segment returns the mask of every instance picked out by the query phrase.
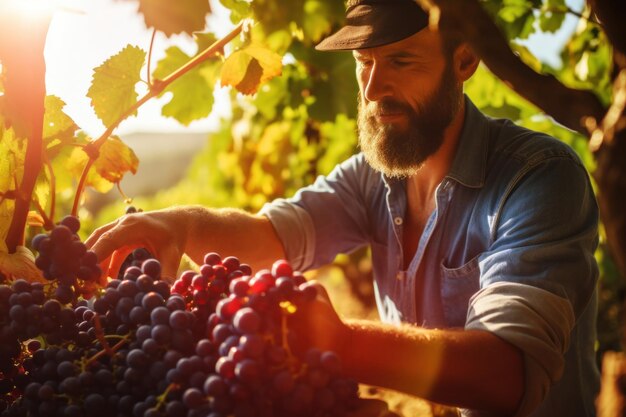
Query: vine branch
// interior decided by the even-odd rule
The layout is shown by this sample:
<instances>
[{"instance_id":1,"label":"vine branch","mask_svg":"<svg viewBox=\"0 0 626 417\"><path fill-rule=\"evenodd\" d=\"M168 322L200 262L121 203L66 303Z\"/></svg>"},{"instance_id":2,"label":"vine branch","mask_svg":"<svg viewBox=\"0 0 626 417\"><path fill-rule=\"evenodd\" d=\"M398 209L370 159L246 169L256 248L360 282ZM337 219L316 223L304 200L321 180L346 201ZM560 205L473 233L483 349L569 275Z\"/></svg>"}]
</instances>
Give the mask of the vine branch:
<instances>
[{"instance_id":1,"label":"vine branch","mask_svg":"<svg viewBox=\"0 0 626 417\"><path fill-rule=\"evenodd\" d=\"M149 87L151 88L152 86L151 73L151 65L153 49L155 41L156 33L156 28L154 28L152 33L147 60L147 75L146 79Z\"/></svg>"},{"instance_id":2,"label":"vine branch","mask_svg":"<svg viewBox=\"0 0 626 417\"><path fill-rule=\"evenodd\" d=\"M19 16L8 22L3 22L12 33L20 33L8 45L2 56L6 72L5 87L5 99L10 110L12 124L19 136L27 139L23 175L16 198L13 216L5 241L9 253L15 253L18 246L22 245L33 191L42 166L43 133L44 103L46 94L45 79L45 63L43 51L51 17L47 14L41 16L34 22Z\"/></svg>"},{"instance_id":3,"label":"vine branch","mask_svg":"<svg viewBox=\"0 0 626 417\"><path fill-rule=\"evenodd\" d=\"M72 209L72 215L76 216L80 200L85 187L87 177L90 170L98 156L100 148L112 134L114 130L118 127L120 123L135 113L146 102L162 93L168 86L193 69L222 50L226 44L227 44L240 34L244 26L247 22L244 20L237 25L232 31L222 38L215 42L178 69L168 76L161 80L154 80L148 92L128 109L113 123L104 132L98 139L88 144L83 148L89 157L87 162L80 177Z\"/></svg>"}]
</instances>

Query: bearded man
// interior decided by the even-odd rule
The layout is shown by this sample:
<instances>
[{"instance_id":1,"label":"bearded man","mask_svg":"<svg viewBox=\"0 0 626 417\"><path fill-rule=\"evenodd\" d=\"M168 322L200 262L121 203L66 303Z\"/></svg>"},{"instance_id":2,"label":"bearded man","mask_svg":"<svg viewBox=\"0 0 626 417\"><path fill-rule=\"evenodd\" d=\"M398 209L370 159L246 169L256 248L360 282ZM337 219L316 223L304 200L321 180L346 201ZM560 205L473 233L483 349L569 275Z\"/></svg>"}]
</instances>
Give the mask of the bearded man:
<instances>
[{"instance_id":1,"label":"bearded man","mask_svg":"<svg viewBox=\"0 0 626 417\"><path fill-rule=\"evenodd\" d=\"M594 402L599 380L594 358L597 268L593 255L597 242L598 210L587 173L573 151L554 138L482 115L463 93L463 84L476 71L478 59L466 42L443 39L441 34L428 28L426 14L412 0L356 0L347 7L346 25L316 47L321 50L352 50L356 61L359 90L359 142L362 152L337 166L333 172L290 198L273 201L255 215L233 210L215 210L199 207L182 207L129 215L94 232L87 243L114 273L131 249L144 245L163 262L165 273L173 276L183 252L198 260L210 250L237 255L257 268L266 267L275 259L286 258L296 269L309 270L333 261L336 255L367 245L371 247L376 298L382 322L341 320L320 289L320 298L299 315L311 344L337 352L343 360L345 373L361 382L399 390L441 403L457 406L468 416L582 417L595 415Z\"/></svg>"}]
</instances>

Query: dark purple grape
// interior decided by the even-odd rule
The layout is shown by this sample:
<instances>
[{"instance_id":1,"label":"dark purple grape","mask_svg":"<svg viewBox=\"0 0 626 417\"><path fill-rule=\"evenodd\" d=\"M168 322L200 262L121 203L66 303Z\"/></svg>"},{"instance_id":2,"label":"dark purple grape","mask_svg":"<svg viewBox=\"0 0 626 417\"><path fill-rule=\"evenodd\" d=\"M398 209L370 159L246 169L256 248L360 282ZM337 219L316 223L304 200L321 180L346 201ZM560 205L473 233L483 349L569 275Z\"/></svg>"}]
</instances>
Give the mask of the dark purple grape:
<instances>
[{"instance_id":1,"label":"dark purple grape","mask_svg":"<svg viewBox=\"0 0 626 417\"><path fill-rule=\"evenodd\" d=\"M146 259L142 264L141 268L143 273L149 275L154 279L158 279L161 274L161 265L159 261L155 259Z\"/></svg>"},{"instance_id":2,"label":"dark purple grape","mask_svg":"<svg viewBox=\"0 0 626 417\"><path fill-rule=\"evenodd\" d=\"M207 264L212 266L221 264L221 259L220 255L214 252L210 252L212 253L207 253L204 258L204 264Z\"/></svg>"},{"instance_id":3,"label":"dark purple grape","mask_svg":"<svg viewBox=\"0 0 626 417\"><path fill-rule=\"evenodd\" d=\"M151 311L155 308L166 305L163 297L159 293L153 292L149 292L143 296L142 305L146 310Z\"/></svg>"},{"instance_id":4,"label":"dark purple grape","mask_svg":"<svg viewBox=\"0 0 626 417\"><path fill-rule=\"evenodd\" d=\"M182 398L184 405L190 409L194 409L199 407L203 405L206 400L203 394L199 389L195 388L188 388L184 393Z\"/></svg>"},{"instance_id":5,"label":"dark purple grape","mask_svg":"<svg viewBox=\"0 0 626 417\"><path fill-rule=\"evenodd\" d=\"M78 218L74 216L68 215L67 214L60 222L60 224L66 227L74 234L76 234L80 229L80 222Z\"/></svg>"},{"instance_id":6,"label":"dark purple grape","mask_svg":"<svg viewBox=\"0 0 626 417\"><path fill-rule=\"evenodd\" d=\"M272 381L273 387L276 391L282 395L288 394L293 388L295 384L293 376L289 370L284 370L277 373L274 377Z\"/></svg>"},{"instance_id":7,"label":"dark purple grape","mask_svg":"<svg viewBox=\"0 0 626 417\"><path fill-rule=\"evenodd\" d=\"M256 333L259 329L261 325L261 318L259 314L251 308L245 307L236 312L233 319L233 324L236 330L242 334L247 334Z\"/></svg>"}]
</instances>

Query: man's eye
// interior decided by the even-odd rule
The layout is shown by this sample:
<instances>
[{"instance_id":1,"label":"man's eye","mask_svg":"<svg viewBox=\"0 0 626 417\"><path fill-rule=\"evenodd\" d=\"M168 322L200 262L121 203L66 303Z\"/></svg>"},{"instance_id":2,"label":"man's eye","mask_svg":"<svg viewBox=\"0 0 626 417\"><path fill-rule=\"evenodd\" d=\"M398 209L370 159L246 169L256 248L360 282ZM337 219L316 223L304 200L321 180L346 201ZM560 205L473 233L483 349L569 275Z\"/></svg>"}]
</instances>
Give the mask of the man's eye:
<instances>
[{"instance_id":1,"label":"man's eye","mask_svg":"<svg viewBox=\"0 0 626 417\"><path fill-rule=\"evenodd\" d=\"M410 63L410 62L406 60L399 59L395 59L391 61L392 65L393 65L397 67L405 67L411 64Z\"/></svg>"}]
</instances>

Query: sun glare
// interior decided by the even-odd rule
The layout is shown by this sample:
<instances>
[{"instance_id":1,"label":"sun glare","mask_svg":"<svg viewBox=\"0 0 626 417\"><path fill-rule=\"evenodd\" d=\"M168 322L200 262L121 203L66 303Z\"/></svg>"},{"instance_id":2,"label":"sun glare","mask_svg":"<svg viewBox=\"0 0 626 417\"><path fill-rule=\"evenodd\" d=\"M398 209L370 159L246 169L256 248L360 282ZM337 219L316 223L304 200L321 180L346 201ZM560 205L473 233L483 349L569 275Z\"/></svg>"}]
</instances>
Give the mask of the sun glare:
<instances>
[{"instance_id":1,"label":"sun glare","mask_svg":"<svg viewBox=\"0 0 626 417\"><path fill-rule=\"evenodd\" d=\"M31 18L35 20L51 15L54 10L59 6L59 1L53 0L0 0L0 10L8 15L20 16L22 18Z\"/></svg>"}]
</instances>

